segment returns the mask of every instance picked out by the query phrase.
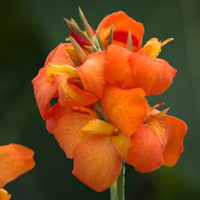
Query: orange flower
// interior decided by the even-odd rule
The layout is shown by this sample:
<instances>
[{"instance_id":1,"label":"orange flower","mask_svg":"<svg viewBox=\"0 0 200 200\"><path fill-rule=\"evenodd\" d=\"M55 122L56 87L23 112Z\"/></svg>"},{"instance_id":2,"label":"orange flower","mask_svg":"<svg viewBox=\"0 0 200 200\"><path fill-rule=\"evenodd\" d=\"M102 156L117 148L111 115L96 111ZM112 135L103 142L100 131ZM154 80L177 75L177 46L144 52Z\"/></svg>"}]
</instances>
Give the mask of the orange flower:
<instances>
[{"instance_id":1,"label":"orange flower","mask_svg":"<svg viewBox=\"0 0 200 200\"><path fill-rule=\"evenodd\" d=\"M121 172L122 164L121 158L126 159L127 152L130 145L130 139L121 132L116 126L100 120L92 116L85 113L76 112L72 111L72 112L67 113L61 117L53 133L58 142L68 158L74 158L74 168L72 172L76 177L88 186L97 191L100 192L106 189L112 185L116 180Z\"/></svg>"},{"instance_id":2,"label":"orange flower","mask_svg":"<svg viewBox=\"0 0 200 200\"><path fill-rule=\"evenodd\" d=\"M77 67L71 58L69 54L74 53L71 49L73 47L69 44L65 45L61 43L55 50L50 53L47 59L43 68L41 68L38 74L32 81L34 87L34 91L36 99L41 115L44 120L51 119L52 115L50 108L50 102L52 98L58 97L59 102L62 107L69 106L84 106L89 105L97 101L101 96L103 91L103 87L104 81L102 73L103 73L102 69L104 68L106 56L106 52L100 52L94 53L88 56L85 60L82 66ZM86 77L91 76L89 72L89 68L93 71L92 75L97 77L101 76L102 77L97 86L96 82L90 83L86 80L84 80L84 84L85 88L83 86L81 80L77 71L78 70L81 77L83 73L82 67L86 68L87 70L84 76ZM74 58L77 55L73 55Z\"/></svg>"},{"instance_id":3,"label":"orange flower","mask_svg":"<svg viewBox=\"0 0 200 200\"><path fill-rule=\"evenodd\" d=\"M90 109L82 107L77 107L73 109L63 108L58 105L53 106L55 117L47 121L47 127L51 127L50 131L55 137L68 158L74 158L74 165L73 174L86 185L99 192L103 191L112 185L118 179L122 165L121 159L125 160L127 164L133 165L137 171L144 173L154 171L162 165L172 166L176 163L183 151L182 143L187 130L186 124L181 120L171 116L165 115L165 111L160 112L153 107L149 111L149 105L144 97L145 93L141 88L129 89L122 89L116 86L106 85L102 99L102 105L106 114L109 119L110 123L99 120L97 115ZM53 129L51 124L54 124Z\"/></svg>"},{"instance_id":4,"label":"orange flower","mask_svg":"<svg viewBox=\"0 0 200 200\"><path fill-rule=\"evenodd\" d=\"M47 121L47 127L50 132L53 133L58 142L68 158L74 158L74 168L72 173L81 181L93 189L99 192L104 190L111 186L117 179L121 171L122 163L121 159L126 160L127 153L130 146L130 141L129 136L134 133L146 117L149 109L146 99L144 98L145 92L140 88L124 90L116 86L106 85L102 97L102 105L112 124L99 120L98 116L90 109L82 107L75 107L69 108L65 107L61 107L58 103L52 107L53 117Z\"/></svg>"},{"instance_id":5,"label":"orange flower","mask_svg":"<svg viewBox=\"0 0 200 200\"><path fill-rule=\"evenodd\" d=\"M107 49L107 44L110 30L113 25L113 44L119 46L126 47L126 46L129 30L131 33L133 45L133 51L136 52L141 48L143 35L144 33L144 28L142 24L134 20L121 11L117 12L109 15L105 17L99 25L96 32L98 33L100 37L103 42L105 49Z\"/></svg>"},{"instance_id":6,"label":"orange flower","mask_svg":"<svg viewBox=\"0 0 200 200\"><path fill-rule=\"evenodd\" d=\"M22 174L25 173L30 170L34 167L35 163L33 159L34 152L31 150L21 145L15 144L8 144L10 145L0 146L0 175L1 173L0 180L0 188L4 187L8 182L10 182L15 179ZM10 199L11 195L8 195L6 191L2 189L0 189L0 199L6 199L4 200Z\"/></svg>"},{"instance_id":7,"label":"orange flower","mask_svg":"<svg viewBox=\"0 0 200 200\"><path fill-rule=\"evenodd\" d=\"M126 49L119 46L113 45L109 45L108 50L106 63L105 70L105 78L110 84L114 84L118 85L123 88L130 88L139 87L143 89L147 95L160 94L167 90L172 83L174 77L177 71L169 65L167 61L160 59L156 59L156 57L161 50L160 47L169 41L165 42L160 44L157 39L153 39L149 45L147 41L148 46L145 45L138 53L132 53Z\"/></svg>"},{"instance_id":8,"label":"orange flower","mask_svg":"<svg viewBox=\"0 0 200 200\"><path fill-rule=\"evenodd\" d=\"M52 51L47 58L44 66L33 81L35 95L40 112L43 118L46 122L47 130L54 135L67 157L74 159L74 168L72 173L81 181L96 191L100 192L111 186L117 179L120 173L122 166L122 159L134 167L138 172L151 172L163 165L171 166L175 164L179 158L183 150L182 142L187 130L186 124L177 118L165 115L166 110L160 112L155 109L159 104L150 108L145 97L148 95L161 94L171 85L177 71L169 65L167 61L157 58L161 50L161 47L173 39L170 38L161 43L156 37L150 40L141 48L144 29L142 24L135 21L129 17L123 12L114 13L104 18L97 29L96 36L84 16L81 10L79 9L85 32L81 31L75 21L71 21L66 20L70 30L75 39L70 38L71 44L61 44ZM113 30L113 44L107 47L110 30ZM54 98L58 98L58 100L51 108L50 101ZM126 39L130 40L130 35L132 39L132 49ZM107 51L102 51L104 46ZM123 48L127 45L127 49Z\"/></svg>"},{"instance_id":9,"label":"orange flower","mask_svg":"<svg viewBox=\"0 0 200 200\"><path fill-rule=\"evenodd\" d=\"M187 125L181 120L172 116L164 115L154 108L151 112L149 117L147 117L137 130L136 132L132 134L131 138L131 145L128 153L126 162L129 164L134 166L136 170L140 172L145 173L153 171L157 169L162 165L172 166L176 163L180 156L183 151L183 139L187 131Z\"/></svg>"}]
</instances>

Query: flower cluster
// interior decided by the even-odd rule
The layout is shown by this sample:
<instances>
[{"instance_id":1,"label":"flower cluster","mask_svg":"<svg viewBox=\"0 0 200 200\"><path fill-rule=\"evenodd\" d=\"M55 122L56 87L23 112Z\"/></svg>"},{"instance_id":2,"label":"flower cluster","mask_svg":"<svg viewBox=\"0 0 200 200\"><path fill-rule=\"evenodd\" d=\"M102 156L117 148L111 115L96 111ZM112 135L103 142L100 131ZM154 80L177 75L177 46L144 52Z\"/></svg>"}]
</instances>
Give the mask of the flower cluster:
<instances>
[{"instance_id":1,"label":"flower cluster","mask_svg":"<svg viewBox=\"0 0 200 200\"><path fill-rule=\"evenodd\" d=\"M156 109L162 102L150 107L145 97L149 95L162 94L172 83L176 71L166 60L156 58L164 45L173 39L168 39L161 43L157 38L150 39L142 48L142 40L144 32L144 28L142 24L134 20L121 11L109 15L102 20L95 32L91 27L79 8L80 15L85 31L81 30L75 21L65 19L72 37L67 38L68 43L61 43L49 54L43 67L33 80L34 92L39 110L42 117L46 122L47 130L54 135L67 157L74 159L74 167L72 173L81 181L96 191L100 192L111 186L117 179L121 171L123 161L130 165L134 166L136 170L142 173L152 172L162 165L173 166L177 161L183 151L183 139L187 129L186 124L181 120L166 114L168 109L161 111ZM56 104L51 106L52 98Z\"/></svg>"}]
</instances>

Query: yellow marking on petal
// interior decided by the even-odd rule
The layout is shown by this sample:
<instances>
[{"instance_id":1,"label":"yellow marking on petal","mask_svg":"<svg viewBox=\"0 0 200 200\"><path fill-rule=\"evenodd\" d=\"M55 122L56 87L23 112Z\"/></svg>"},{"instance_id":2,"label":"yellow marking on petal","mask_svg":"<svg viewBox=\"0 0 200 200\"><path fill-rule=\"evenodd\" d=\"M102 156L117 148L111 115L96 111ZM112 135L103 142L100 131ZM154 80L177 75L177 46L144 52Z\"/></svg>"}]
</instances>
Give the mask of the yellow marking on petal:
<instances>
[{"instance_id":1,"label":"yellow marking on petal","mask_svg":"<svg viewBox=\"0 0 200 200\"><path fill-rule=\"evenodd\" d=\"M168 139L168 135L167 135L165 127L160 123L159 122L156 118L151 118L145 122L145 125L154 131L159 138L162 146L163 148L166 144ZM163 143L162 136L164 137L165 143L164 145Z\"/></svg>"},{"instance_id":2,"label":"yellow marking on petal","mask_svg":"<svg viewBox=\"0 0 200 200\"><path fill-rule=\"evenodd\" d=\"M170 38L166 40L161 43L157 38L153 38L148 41L147 42L138 52L138 53L147 55L150 58L156 58L159 54L161 51L161 47L168 43L169 42L175 39L171 38Z\"/></svg>"},{"instance_id":3,"label":"yellow marking on petal","mask_svg":"<svg viewBox=\"0 0 200 200\"><path fill-rule=\"evenodd\" d=\"M111 134L113 135L111 135L111 139L113 143L118 154L122 159L126 160L127 154L130 147L130 138L126 136L123 132L119 131L121 132L116 135Z\"/></svg>"},{"instance_id":4,"label":"yellow marking on petal","mask_svg":"<svg viewBox=\"0 0 200 200\"><path fill-rule=\"evenodd\" d=\"M61 75L61 76L69 74L69 73L63 65L52 63L49 62L47 66L46 73L48 75L53 75L51 74L56 75Z\"/></svg>"},{"instance_id":5,"label":"yellow marking on petal","mask_svg":"<svg viewBox=\"0 0 200 200\"><path fill-rule=\"evenodd\" d=\"M45 80L45 82L49 83L53 83L56 77L56 75L52 74L48 75L48 76Z\"/></svg>"},{"instance_id":6,"label":"yellow marking on petal","mask_svg":"<svg viewBox=\"0 0 200 200\"><path fill-rule=\"evenodd\" d=\"M84 125L83 129L79 132L79 136L80 138L85 137L92 136L90 135L101 133L101 134L114 135L112 136L119 134L119 129L114 125L98 119L95 119L90 121L89 122L85 127Z\"/></svg>"},{"instance_id":7,"label":"yellow marking on petal","mask_svg":"<svg viewBox=\"0 0 200 200\"><path fill-rule=\"evenodd\" d=\"M46 71L47 75L49 74L62 75L60 76L64 75L68 75L69 73L70 72L78 77L79 77L79 75L76 69L76 68L73 67L69 65L63 65L52 63L49 62L47 66L47 70Z\"/></svg>"},{"instance_id":8,"label":"yellow marking on petal","mask_svg":"<svg viewBox=\"0 0 200 200\"><path fill-rule=\"evenodd\" d=\"M74 89L74 88L70 86L75 85L79 88L82 89L84 89L81 81L80 78L71 73L70 73L65 80L66 81L63 81L61 82L59 87L62 87L65 93L69 95L72 99L77 100L78 100L77 93Z\"/></svg>"}]
</instances>

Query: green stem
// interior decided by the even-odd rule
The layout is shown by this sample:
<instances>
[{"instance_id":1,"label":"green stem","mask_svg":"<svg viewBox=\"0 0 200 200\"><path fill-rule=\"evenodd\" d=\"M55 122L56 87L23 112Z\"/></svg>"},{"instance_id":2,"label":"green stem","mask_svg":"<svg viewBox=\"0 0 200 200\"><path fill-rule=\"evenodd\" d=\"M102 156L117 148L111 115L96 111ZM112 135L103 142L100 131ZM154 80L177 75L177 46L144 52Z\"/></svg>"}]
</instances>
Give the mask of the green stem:
<instances>
[{"instance_id":1,"label":"green stem","mask_svg":"<svg viewBox=\"0 0 200 200\"><path fill-rule=\"evenodd\" d=\"M122 161L122 169L117 181L118 194L119 200L125 200L124 192L125 186L125 161Z\"/></svg>"},{"instance_id":2,"label":"green stem","mask_svg":"<svg viewBox=\"0 0 200 200\"><path fill-rule=\"evenodd\" d=\"M122 161L122 169L120 174L117 180L110 188L110 194L111 200L125 200L124 192L125 182L125 163L126 162Z\"/></svg>"},{"instance_id":3,"label":"green stem","mask_svg":"<svg viewBox=\"0 0 200 200\"><path fill-rule=\"evenodd\" d=\"M110 188L110 196L111 198L109 199L114 200L119 200L117 190L117 180Z\"/></svg>"}]
</instances>

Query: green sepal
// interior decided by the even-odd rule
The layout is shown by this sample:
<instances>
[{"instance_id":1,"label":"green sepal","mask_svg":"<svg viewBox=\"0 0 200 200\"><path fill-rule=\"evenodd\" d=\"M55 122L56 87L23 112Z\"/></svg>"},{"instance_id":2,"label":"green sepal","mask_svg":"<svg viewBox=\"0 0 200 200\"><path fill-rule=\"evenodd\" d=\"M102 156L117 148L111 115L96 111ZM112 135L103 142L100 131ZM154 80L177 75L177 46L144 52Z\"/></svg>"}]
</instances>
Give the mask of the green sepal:
<instances>
[{"instance_id":1,"label":"green sepal","mask_svg":"<svg viewBox=\"0 0 200 200\"><path fill-rule=\"evenodd\" d=\"M75 40L74 38L70 37L69 37L73 47L74 47L74 49L77 54L81 60L83 63L84 61L87 56L86 55L80 46Z\"/></svg>"},{"instance_id":2,"label":"green sepal","mask_svg":"<svg viewBox=\"0 0 200 200\"><path fill-rule=\"evenodd\" d=\"M92 40L93 36L93 34L90 28L90 26L87 20L84 15L84 14L79 6L79 13L82 23L87 34L90 39Z\"/></svg>"},{"instance_id":3,"label":"green sepal","mask_svg":"<svg viewBox=\"0 0 200 200\"><path fill-rule=\"evenodd\" d=\"M113 26L111 26L111 27L108 39L107 47L113 43Z\"/></svg>"},{"instance_id":4,"label":"green sepal","mask_svg":"<svg viewBox=\"0 0 200 200\"><path fill-rule=\"evenodd\" d=\"M76 66L80 66L81 64L72 56L70 56L73 61L76 65Z\"/></svg>"},{"instance_id":5,"label":"green sepal","mask_svg":"<svg viewBox=\"0 0 200 200\"><path fill-rule=\"evenodd\" d=\"M88 44L93 45L93 44L89 37L78 27L72 22L68 20L65 18L64 19L66 22L70 30L72 31L81 38L88 43Z\"/></svg>"},{"instance_id":6,"label":"green sepal","mask_svg":"<svg viewBox=\"0 0 200 200\"><path fill-rule=\"evenodd\" d=\"M78 24L76 22L73 18L71 18L71 22L76 26L79 28Z\"/></svg>"},{"instance_id":7,"label":"green sepal","mask_svg":"<svg viewBox=\"0 0 200 200\"><path fill-rule=\"evenodd\" d=\"M99 33L96 33L96 37L98 41L99 46L102 51L105 51L105 49L102 41L99 35L97 34ZM94 42L94 39L93 40Z\"/></svg>"},{"instance_id":8,"label":"green sepal","mask_svg":"<svg viewBox=\"0 0 200 200\"><path fill-rule=\"evenodd\" d=\"M133 50L132 36L130 31L129 31L127 39L126 49L132 52Z\"/></svg>"}]
</instances>

